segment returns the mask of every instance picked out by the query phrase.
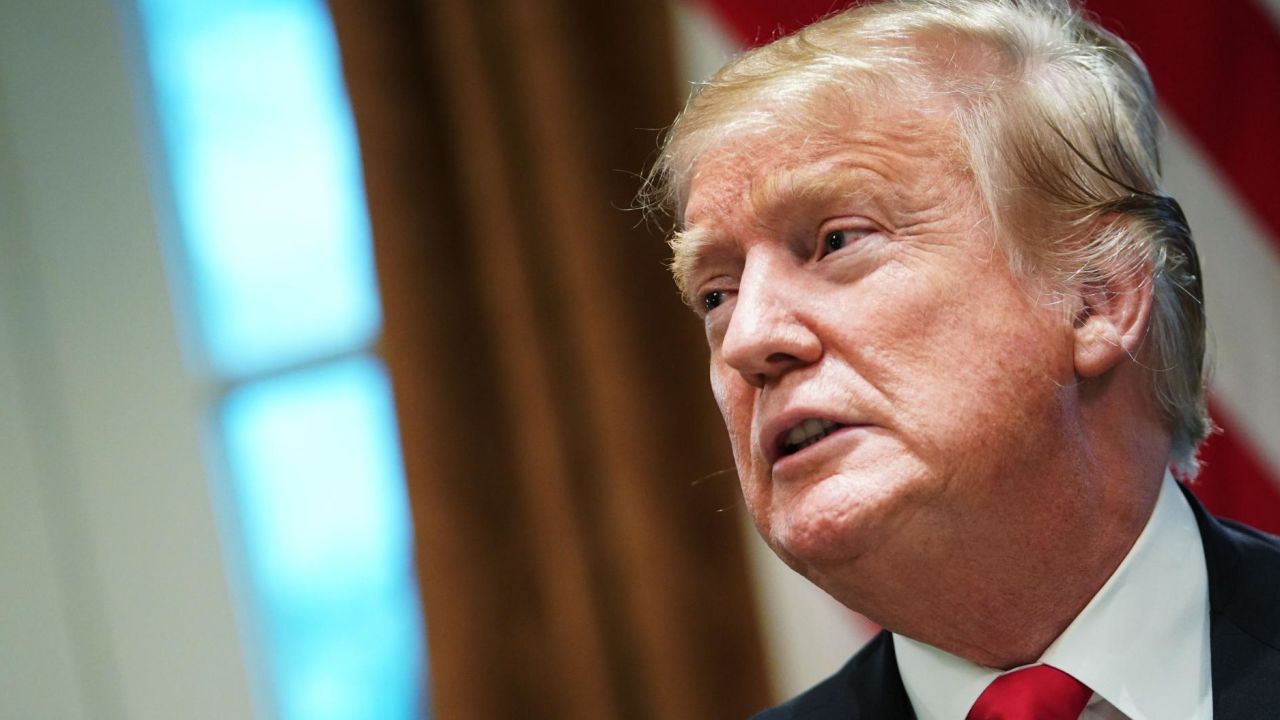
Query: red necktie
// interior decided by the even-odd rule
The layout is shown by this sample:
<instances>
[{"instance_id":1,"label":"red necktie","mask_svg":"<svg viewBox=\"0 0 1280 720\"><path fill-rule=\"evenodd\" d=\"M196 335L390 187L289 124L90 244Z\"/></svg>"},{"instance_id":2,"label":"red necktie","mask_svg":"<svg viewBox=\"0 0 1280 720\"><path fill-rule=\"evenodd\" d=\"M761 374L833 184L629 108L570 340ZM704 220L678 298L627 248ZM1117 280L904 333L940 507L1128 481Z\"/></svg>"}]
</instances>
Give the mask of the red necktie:
<instances>
[{"instance_id":1,"label":"red necktie","mask_svg":"<svg viewBox=\"0 0 1280 720\"><path fill-rule=\"evenodd\" d=\"M967 715L966 720L1076 720L1093 694L1089 688L1067 673L1047 665L1035 665L1003 675L995 679L979 697Z\"/></svg>"}]
</instances>

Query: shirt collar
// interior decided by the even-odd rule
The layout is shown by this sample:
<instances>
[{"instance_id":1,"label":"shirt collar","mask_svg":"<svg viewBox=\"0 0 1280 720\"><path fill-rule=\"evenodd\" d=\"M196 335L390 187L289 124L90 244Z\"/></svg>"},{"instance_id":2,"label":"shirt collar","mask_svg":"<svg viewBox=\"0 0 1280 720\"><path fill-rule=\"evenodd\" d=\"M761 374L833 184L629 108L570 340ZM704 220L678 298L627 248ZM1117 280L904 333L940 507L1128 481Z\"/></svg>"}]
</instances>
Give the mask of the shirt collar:
<instances>
[{"instance_id":1,"label":"shirt collar","mask_svg":"<svg viewBox=\"0 0 1280 720\"><path fill-rule=\"evenodd\" d=\"M1201 541L1193 512L1167 472L1151 517L1122 563L1066 630L1048 648L1037 663L1050 664L1074 676L1125 715L1136 720L1188 716L1188 709L1198 708L1193 717L1205 717L1211 704L1207 578ZM922 720L951 720L964 717L978 696L1001 673L895 633L893 638L900 674L916 714Z\"/></svg>"}]
</instances>

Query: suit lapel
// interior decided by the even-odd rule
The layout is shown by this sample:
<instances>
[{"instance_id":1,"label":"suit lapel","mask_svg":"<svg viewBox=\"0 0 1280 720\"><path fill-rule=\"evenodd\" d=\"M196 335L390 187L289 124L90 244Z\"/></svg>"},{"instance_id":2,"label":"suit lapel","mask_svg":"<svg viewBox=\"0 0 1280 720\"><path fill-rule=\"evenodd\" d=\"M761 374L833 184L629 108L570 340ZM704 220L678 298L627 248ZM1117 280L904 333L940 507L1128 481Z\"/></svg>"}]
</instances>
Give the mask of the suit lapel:
<instances>
[{"instance_id":1,"label":"suit lapel","mask_svg":"<svg viewBox=\"0 0 1280 720\"><path fill-rule=\"evenodd\" d=\"M891 633L882 630L868 645L845 666L837 676L836 692L827 698L832 703L828 706L808 709L812 714L797 713L797 717L850 720L916 720L899 673Z\"/></svg>"},{"instance_id":2,"label":"suit lapel","mask_svg":"<svg viewBox=\"0 0 1280 720\"><path fill-rule=\"evenodd\" d=\"M891 633L882 630L877 639L882 645L880 666L865 676L867 687L862 690L869 701L863 708L863 714L859 717L868 720L876 718L884 718L888 720L916 720L898 669Z\"/></svg>"}]
</instances>

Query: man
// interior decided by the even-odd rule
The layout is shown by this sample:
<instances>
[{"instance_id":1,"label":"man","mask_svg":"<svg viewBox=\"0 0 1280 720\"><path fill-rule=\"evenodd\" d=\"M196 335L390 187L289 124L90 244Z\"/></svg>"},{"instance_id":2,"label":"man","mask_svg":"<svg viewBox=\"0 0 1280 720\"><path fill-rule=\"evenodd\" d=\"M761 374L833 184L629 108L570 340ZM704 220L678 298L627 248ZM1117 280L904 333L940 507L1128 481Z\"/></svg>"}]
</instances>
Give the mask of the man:
<instances>
[{"instance_id":1,"label":"man","mask_svg":"<svg viewBox=\"0 0 1280 720\"><path fill-rule=\"evenodd\" d=\"M886 628L837 675L762 718L1223 718L1280 716L1280 554L1271 538L1208 518L1168 471L1194 476L1196 447L1210 431L1204 400L1204 317L1197 255L1178 204L1160 193L1155 99L1144 65L1124 42L1083 18L1063 0L933 0L870 5L845 12L730 62L693 98L670 132L655 172L655 189L678 219L673 266L678 286L706 324L713 389L729 432L747 506L762 536L785 562L845 604Z\"/></svg>"}]
</instances>

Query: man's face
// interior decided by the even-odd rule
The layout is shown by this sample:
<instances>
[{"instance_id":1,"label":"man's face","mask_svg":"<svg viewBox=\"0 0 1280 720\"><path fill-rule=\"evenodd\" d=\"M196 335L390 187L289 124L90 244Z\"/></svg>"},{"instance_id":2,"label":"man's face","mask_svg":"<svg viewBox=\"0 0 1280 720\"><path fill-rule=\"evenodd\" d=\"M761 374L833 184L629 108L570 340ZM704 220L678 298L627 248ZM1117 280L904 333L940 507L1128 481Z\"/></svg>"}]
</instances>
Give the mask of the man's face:
<instances>
[{"instance_id":1,"label":"man's face","mask_svg":"<svg viewBox=\"0 0 1280 720\"><path fill-rule=\"evenodd\" d=\"M782 132L730 139L702 156L690 187L685 226L697 259L687 279L696 309L705 313L712 387L728 428L746 502L761 533L783 558L829 590L864 557L911 559L932 552L965 552L964 542L999 543L1005 524L1025 509L1054 502L1051 467L1063 460L1061 436L1072 411L1066 387L1073 383L1071 322L1044 291L1015 277L996 242L987 212L961 162L944 114L869 108L832 138L802 138Z\"/></svg>"}]
</instances>

